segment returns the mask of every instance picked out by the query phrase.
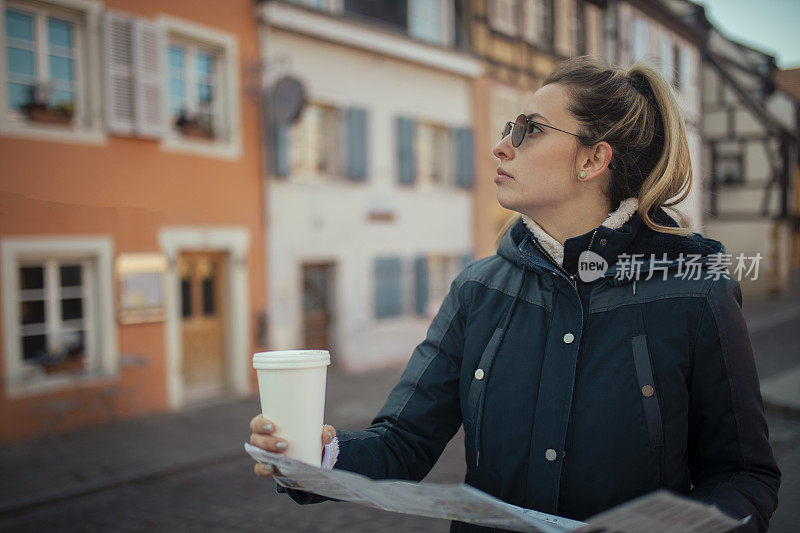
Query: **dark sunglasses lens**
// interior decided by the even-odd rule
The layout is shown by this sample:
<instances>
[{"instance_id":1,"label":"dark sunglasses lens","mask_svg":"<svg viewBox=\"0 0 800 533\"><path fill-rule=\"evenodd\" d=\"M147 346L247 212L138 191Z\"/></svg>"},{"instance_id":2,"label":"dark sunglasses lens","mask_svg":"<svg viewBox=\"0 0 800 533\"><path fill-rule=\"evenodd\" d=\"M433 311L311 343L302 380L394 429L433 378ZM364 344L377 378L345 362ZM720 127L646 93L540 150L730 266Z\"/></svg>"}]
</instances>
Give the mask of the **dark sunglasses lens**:
<instances>
[{"instance_id":1,"label":"dark sunglasses lens","mask_svg":"<svg viewBox=\"0 0 800 533\"><path fill-rule=\"evenodd\" d=\"M513 123L507 121L501 135L501 139L506 137L507 136L508 136L511 131Z\"/></svg>"},{"instance_id":2,"label":"dark sunglasses lens","mask_svg":"<svg viewBox=\"0 0 800 533\"><path fill-rule=\"evenodd\" d=\"M522 142L524 138L526 131L527 125L527 121L524 115L520 115L517 119L514 125L512 133L512 145L517 148Z\"/></svg>"}]
</instances>

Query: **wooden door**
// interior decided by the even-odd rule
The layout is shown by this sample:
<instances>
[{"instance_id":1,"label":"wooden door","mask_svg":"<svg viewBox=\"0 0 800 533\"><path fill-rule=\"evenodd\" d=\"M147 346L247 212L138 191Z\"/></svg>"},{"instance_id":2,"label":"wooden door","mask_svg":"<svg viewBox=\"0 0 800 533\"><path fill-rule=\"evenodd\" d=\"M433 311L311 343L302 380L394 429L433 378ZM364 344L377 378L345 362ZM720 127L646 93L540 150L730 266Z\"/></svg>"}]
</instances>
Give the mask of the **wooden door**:
<instances>
[{"instance_id":1,"label":"wooden door","mask_svg":"<svg viewBox=\"0 0 800 533\"><path fill-rule=\"evenodd\" d=\"M332 302L334 264L305 264L303 268L303 317L304 349L325 349L332 350L330 330L333 322L333 307Z\"/></svg>"},{"instance_id":2,"label":"wooden door","mask_svg":"<svg viewBox=\"0 0 800 533\"><path fill-rule=\"evenodd\" d=\"M223 253L205 252L181 252L179 263L181 303L182 364L181 369L186 403L210 399L224 394L227 380L226 371L226 330L225 326L227 294L226 287L225 257Z\"/></svg>"}]
</instances>

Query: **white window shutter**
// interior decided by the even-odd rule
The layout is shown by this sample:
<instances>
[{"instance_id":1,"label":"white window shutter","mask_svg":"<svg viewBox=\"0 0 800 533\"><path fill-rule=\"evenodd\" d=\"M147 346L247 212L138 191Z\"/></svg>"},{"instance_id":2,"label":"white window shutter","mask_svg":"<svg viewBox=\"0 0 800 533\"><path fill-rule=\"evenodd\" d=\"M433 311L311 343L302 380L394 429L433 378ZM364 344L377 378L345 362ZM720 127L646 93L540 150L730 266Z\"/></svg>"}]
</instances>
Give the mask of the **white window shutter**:
<instances>
[{"instance_id":1,"label":"white window shutter","mask_svg":"<svg viewBox=\"0 0 800 533\"><path fill-rule=\"evenodd\" d=\"M134 89L133 66L133 21L131 17L109 12L105 12L104 24L105 100L105 110L107 126L112 133L131 134L134 130Z\"/></svg>"},{"instance_id":2,"label":"white window shutter","mask_svg":"<svg viewBox=\"0 0 800 533\"><path fill-rule=\"evenodd\" d=\"M674 76L673 53L673 47L672 40L667 36L662 36L661 41L661 58L662 74L669 83L673 83Z\"/></svg>"},{"instance_id":3,"label":"white window shutter","mask_svg":"<svg viewBox=\"0 0 800 533\"><path fill-rule=\"evenodd\" d=\"M681 90L685 92L689 90L693 83L692 74L693 74L692 67L692 61L688 47L682 47L680 54L680 65L679 63L681 86Z\"/></svg>"},{"instance_id":4,"label":"white window shutter","mask_svg":"<svg viewBox=\"0 0 800 533\"><path fill-rule=\"evenodd\" d=\"M135 74L134 96L135 100L135 132L141 136L160 138L164 132L165 99L164 81L164 71L165 53L163 32L158 26L138 18L134 24L133 70Z\"/></svg>"}]
</instances>

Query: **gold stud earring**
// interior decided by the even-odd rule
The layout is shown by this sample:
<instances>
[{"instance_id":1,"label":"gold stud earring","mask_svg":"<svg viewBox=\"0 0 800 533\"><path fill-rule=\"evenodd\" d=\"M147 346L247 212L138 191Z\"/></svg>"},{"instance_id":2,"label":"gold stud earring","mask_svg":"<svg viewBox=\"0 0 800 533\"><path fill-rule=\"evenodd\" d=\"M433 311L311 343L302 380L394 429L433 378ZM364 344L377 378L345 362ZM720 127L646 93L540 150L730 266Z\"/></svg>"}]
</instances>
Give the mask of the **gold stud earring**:
<instances>
[{"instance_id":1,"label":"gold stud earring","mask_svg":"<svg viewBox=\"0 0 800 533\"><path fill-rule=\"evenodd\" d=\"M586 172L583 170L581 170L579 174L580 179L582 180L586 178Z\"/></svg>"}]
</instances>

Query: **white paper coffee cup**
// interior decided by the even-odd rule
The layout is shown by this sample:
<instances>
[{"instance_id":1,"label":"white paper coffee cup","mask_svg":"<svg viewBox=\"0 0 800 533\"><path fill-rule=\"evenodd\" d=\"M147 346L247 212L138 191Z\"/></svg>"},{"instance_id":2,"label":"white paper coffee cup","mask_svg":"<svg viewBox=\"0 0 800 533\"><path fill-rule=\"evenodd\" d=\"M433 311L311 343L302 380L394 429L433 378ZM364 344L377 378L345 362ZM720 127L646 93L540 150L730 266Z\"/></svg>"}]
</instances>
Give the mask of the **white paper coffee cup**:
<instances>
[{"instance_id":1,"label":"white paper coffee cup","mask_svg":"<svg viewBox=\"0 0 800 533\"><path fill-rule=\"evenodd\" d=\"M322 431L324 412L327 367L330 363L330 353L326 350L287 350L255 353L253 357L253 367L257 373L262 415L276 425L274 435L289 442L286 456L319 467L322 453Z\"/></svg>"}]
</instances>

